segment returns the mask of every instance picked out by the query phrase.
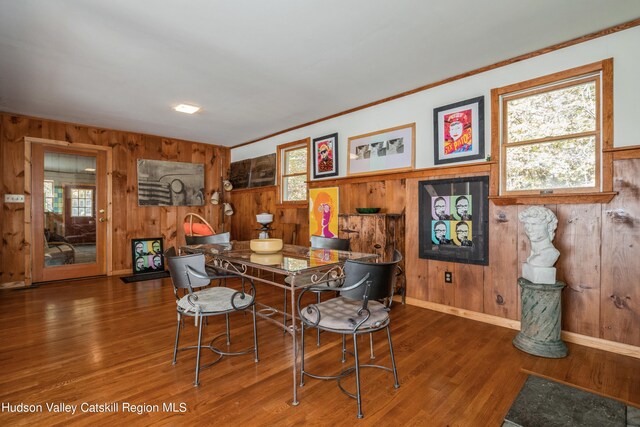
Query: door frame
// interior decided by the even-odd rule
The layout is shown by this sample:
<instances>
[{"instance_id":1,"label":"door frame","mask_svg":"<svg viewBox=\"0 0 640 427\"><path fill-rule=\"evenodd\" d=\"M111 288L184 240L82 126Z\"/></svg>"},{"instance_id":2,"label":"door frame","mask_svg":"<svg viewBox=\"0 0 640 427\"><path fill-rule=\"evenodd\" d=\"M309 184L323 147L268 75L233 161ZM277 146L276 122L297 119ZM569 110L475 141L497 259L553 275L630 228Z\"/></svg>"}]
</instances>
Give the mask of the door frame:
<instances>
[{"instance_id":1,"label":"door frame","mask_svg":"<svg viewBox=\"0 0 640 427\"><path fill-rule=\"evenodd\" d=\"M103 152L106 156L106 215L108 219L106 226L105 249L106 276L110 276L113 274L112 263L112 237L113 233L111 217L112 219L112 176L113 166L112 147L48 139L32 137L24 137L25 152L24 181L25 192L24 215L24 235L25 246L30 249L25 251L25 285L30 286L33 282L33 245L38 243L33 242L32 217L32 144L39 144L57 147L65 147L71 149L77 149L86 151Z\"/></svg>"}]
</instances>

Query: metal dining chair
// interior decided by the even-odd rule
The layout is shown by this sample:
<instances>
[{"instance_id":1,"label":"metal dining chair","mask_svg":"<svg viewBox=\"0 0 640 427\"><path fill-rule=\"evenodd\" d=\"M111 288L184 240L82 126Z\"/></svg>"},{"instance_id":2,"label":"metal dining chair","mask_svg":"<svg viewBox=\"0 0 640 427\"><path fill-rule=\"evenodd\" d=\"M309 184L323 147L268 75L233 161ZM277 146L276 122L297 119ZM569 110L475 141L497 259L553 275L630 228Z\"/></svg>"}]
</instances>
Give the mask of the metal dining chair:
<instances>
[{"instance_id":1,"label":"metal dining chair","mask_svg":"<svg viewBox=\"0 0 640 427\"><path fill-rule=\"evenodd\" d=\"M357 400L357 418L363 418L360 379L360 368L377 368L393 372L395 389L399 387L390 329L389 304L393 297L397 275L397 265L403 259L397 249L394 254L394 260L390 262L378 263L347 260L344 265L344 282L341 287L323 286L313 286L305 289L298 295L297 308L301 321L301 380L300 385L304 386L305 376L325 380L336 379L342 392ZM337 375L318 375L305 370L305 330L309 327L346 336L351 335L353 339L354 366L345 369ZM386 329L391 361L391 367L373 364L360 364L358 348L358 335L369 334ZM301 302L306 292L339 292L339 296L322 302L301 307ZM356 377L356 392L353 393L345 389L341 383L342 378L353 373Z\"/></svg>"},{"instance_id":2,"label":"metal dining chair","mask_svg":"<svg viewBox=\"0 0 640 427\"><path fill-rule=\"evenodd\" d=\"M187 245L212 244L222 244L230 242L230 232L226 232L222 233L204 236L192 235L185 235L185 240ZM224 280L226 285L226 278L236 277L240 277L239 275L209 266L206 266L206 271L211 275L215 275Z\"/></svg>"},{"instance_id":3,"label":"metal dining chair","mask_svg":"<svg viewBox=\"0 0 640 427\"><path fill-rule=\"evenodd\" d=\"M224 233L215 234L203 236L195 235L185 235L185 240L187 245L208 244L213 244L230 243L230 232L226 232Z\"/></svg>"},{"instance_id":4,"label":"metal dining chair","mask_svg":"<svg viewBox=\"0 0 640 427\"><path fill-rule=\"evenodd\" d=\"M177 306L178 319L172 364L176 364L178 351L189 349L197 349L194 387L199 385L199 371L218 362L225 356L229 356L253 353L258 363L258 350L255 301L256 289L252 282L243 280L239 290L224 286L208 287L212 280L218 280L224 277L208 274L205 269L205 255L197 254L178 256L170 256L175 254L175 250L165 254L173 285ZM226 345L230 347L231 341L229 314L251 309L253 318L253 347L240 351L235 352L222 350L214 346L214 341L222 337L226 337ZM216 336L206 345L202 345L203 320L216 315L224 315L226 322L226 332ZM178 348L182 321L183 316L194 317L198 332L197 345ZM217 359L210 363L200 366L201 351L204 347L219 355ZM180 296L180 290L186 291L184 295Z\"/></svg>"},{"instance_id":5,"label":"metal dining chair","mask_svg":"<svg viewBox=\"0 0 640 427\"><path fill-rule=\"evenodd\" d=\"M350 239L336 238L328 238L323 236L311 235L311 249L332 249L348 251L350 250ZM287 303L287 293L285 289L283 302L284 310L284 317L286 323ZM306 278L304 275L297 279L297 280L304 283L305 279L310 282L310 274ZM320 329L317 332L317 346L320 346ZM327 282L327 285L332 286L336 286L339 284L335 282ZM290 283L291 278L288 277L284 279L286 283ZM320 303L320 292L317 295L317 303Z\"/></svg>"}]
</instances>

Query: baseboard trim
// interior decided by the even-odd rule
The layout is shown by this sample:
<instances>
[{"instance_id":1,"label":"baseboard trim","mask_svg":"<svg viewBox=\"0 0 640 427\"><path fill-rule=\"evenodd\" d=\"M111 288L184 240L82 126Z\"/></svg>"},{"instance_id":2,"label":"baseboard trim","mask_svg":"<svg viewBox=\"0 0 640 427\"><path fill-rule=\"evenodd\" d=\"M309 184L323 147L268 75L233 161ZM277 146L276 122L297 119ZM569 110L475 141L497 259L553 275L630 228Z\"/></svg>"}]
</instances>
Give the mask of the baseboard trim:
<instances>
[{"instance_id":1,"label":"baseboard trim","mask_svg":"<svg viewBox=\"0 0 640 427\"><path fill-rule=\"evenodd\" d=\"M23 288L27 287L25 281L12 281L14 282L9 282L1 283L0 285L0 289L16 289Z\"/></svg>"},{"instance_id":2,"label":"baseboard trim","mask_svg":"<svg viewBox=\"0 0 640 427\"><path fill-rule=\"evenodd\" d=\"M562 337L565 341L577 344L599 349L640 359L640 347L630 345L587 336L567 331L562 331Z\"/></svg>"},{"instance_id":3,"label":"baseboard trim","mask_svg":"<svg viewBox=\"0 0 640 427\"><path fill-rule=\"evenodd\" d=\"M440 304L407 297L405 302L410 305L432 310L490 324L515 330L520 330L520 321L472 311ZM571 332L562 331L562 339L568 342L636 358L640 359L640 347L630 345L587 336ZM395 296L393 300L401 304L401 297Z\"/></svg>"},{"instance_id":4,"label":"baseboard trim","mask_svg":"<svg viewBox=\"0 0 640 427\"><path fill-rule=\"evenodd\" d=\"M123 275L127 275L131 274L131 269L125 269L121 270L114 270L108 275L111 276Z\"/></svg>"}]
</instances>

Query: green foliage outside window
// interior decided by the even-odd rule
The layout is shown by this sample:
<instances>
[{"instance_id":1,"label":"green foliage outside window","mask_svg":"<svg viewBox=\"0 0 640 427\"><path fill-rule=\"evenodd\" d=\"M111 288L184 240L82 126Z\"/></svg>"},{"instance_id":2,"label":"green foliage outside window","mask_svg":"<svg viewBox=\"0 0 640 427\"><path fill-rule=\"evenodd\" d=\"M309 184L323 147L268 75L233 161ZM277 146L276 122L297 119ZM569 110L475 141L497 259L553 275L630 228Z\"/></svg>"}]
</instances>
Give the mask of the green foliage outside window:
<instances>
[{"instance_id":1,"label":"green foliage outside window","mask_svg":"<svg viewBox=\"0 0 640 427\"><path fill-rule=\"evenodd\" d=\"M284 159L284 163L282 179L282 198L284 202L303 201L307 201L307 167L308 163L307 158L307 147L296 148L283 151Z\"/></svg>"},{"instance_id":2,"label":"green foliage outside window","mask_svg":"<svg viewBox=\"0 0 640 427\"><path fill-rule=\"evenodd\" d=\"M517 191L577 188L591 188L596 186L598 141L596 81L592 80L525 96L520 94L507 98L504 104L506 124L504 143L505 147L505 191Z\"/></svg>"}]
</instances>

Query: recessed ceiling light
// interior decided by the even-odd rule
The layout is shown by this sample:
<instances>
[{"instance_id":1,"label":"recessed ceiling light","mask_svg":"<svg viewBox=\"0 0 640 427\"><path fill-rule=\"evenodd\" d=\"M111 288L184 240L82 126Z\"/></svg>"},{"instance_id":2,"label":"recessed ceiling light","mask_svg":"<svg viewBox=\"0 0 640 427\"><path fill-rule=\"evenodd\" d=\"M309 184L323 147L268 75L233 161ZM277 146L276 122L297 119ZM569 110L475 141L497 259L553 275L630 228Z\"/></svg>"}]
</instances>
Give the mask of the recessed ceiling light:
<instances>
[{"instance_id":1,"label":"recessed ceiling light","mask_svg":"<svg viewBox=\"0 0 640 427\"><path fill-rule=\"evenodd\" d=\"M188 114L193 114L200 110L200 107L195 106L186 104L180 104L173 108L176 111Z\"/></svg>"},{"instance_id":2,"label":"recessed ceiling light","mask_svg":"<svg viewBox=\"0 0 640 427\"><path fill-rule=\"evenodd\" d=\"M89 172L95 172L95 168L85 168L84 171Z\"/></svg>"}]
</instances>

